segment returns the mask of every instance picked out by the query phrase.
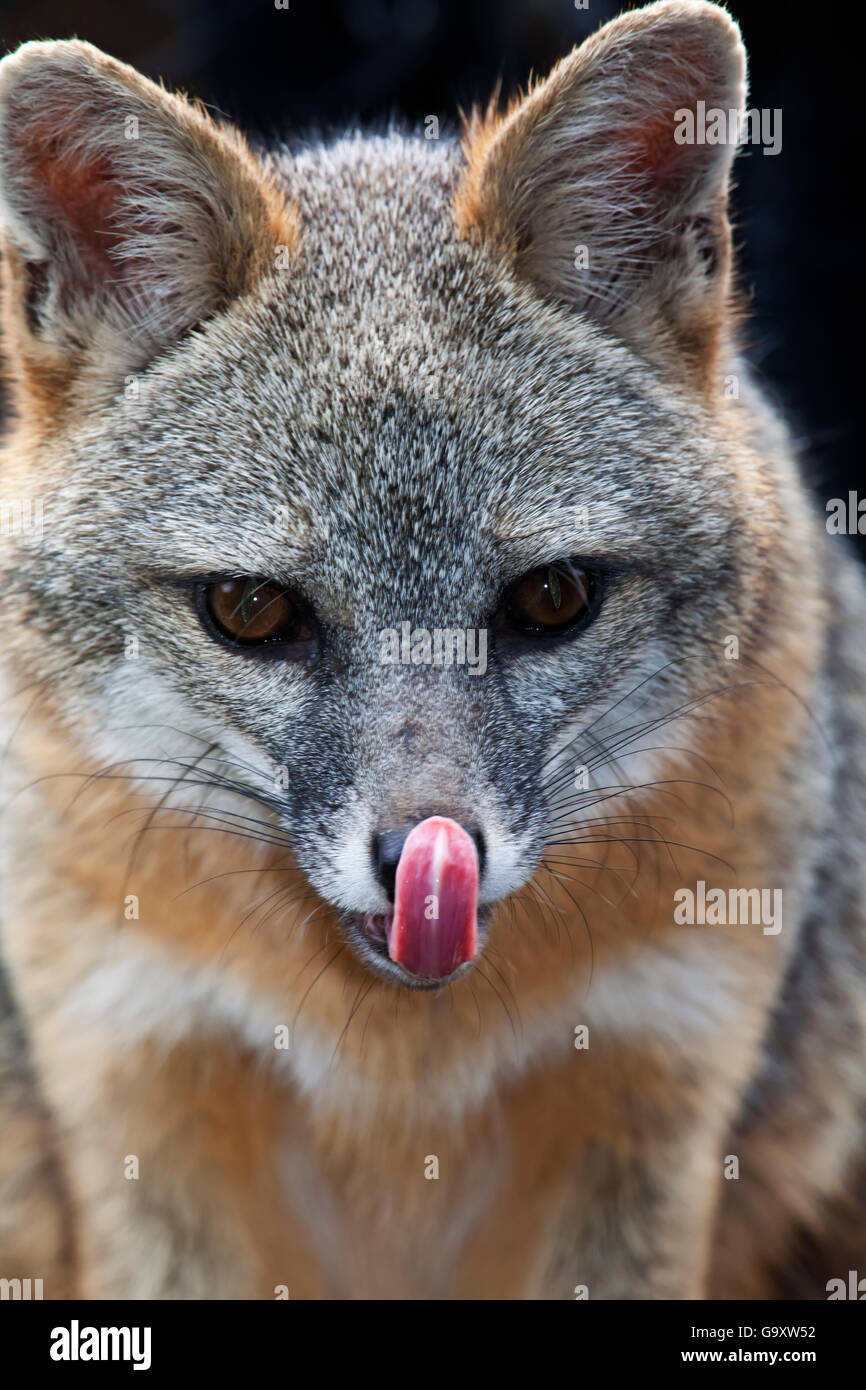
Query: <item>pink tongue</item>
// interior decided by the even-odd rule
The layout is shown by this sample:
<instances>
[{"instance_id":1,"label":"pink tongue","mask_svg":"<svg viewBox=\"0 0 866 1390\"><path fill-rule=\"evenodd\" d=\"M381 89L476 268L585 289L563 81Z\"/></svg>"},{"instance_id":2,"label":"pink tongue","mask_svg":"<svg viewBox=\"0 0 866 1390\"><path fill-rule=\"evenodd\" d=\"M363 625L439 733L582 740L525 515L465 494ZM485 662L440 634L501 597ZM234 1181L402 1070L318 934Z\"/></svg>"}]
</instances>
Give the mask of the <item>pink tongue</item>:
<instances>
[{"instance_id":1,"label":"pink tongue","mask_svg":"<svg viewBox=\"0 0 866 1390\"><path fill-rule=\"evenodd\" d=\"M477 926L478 858L474 842L464 829L451 819L433 816L416 825L406 839L396 871L394 915L388 942L389 956L411 974L431 979L445 979L461 964L473 958L477 950Z\"/></svg>"}]
</instances>

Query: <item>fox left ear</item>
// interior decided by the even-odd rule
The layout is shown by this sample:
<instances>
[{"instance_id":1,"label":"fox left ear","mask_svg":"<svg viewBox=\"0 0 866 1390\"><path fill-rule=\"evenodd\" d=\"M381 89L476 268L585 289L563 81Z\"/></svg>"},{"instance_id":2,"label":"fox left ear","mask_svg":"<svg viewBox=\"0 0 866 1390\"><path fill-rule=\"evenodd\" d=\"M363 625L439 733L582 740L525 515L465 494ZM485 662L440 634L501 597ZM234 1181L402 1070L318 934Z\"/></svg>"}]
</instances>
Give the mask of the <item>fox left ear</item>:
<instances>
[{"instance_id":1,"label":"fox left ear","mask_svg":"<svg viewBox=\"0 0 866 1390\"><path fill-rule=\"evenodd\" d=\"M272 268L278 247L295 248L298 230L281 196L235 130L217 125L201 107L169 92L84 42L30 42L0 62L0 232L3 240L6 326L22 402L35 401L43 419L49 419L72 394L86 402L116 392L125 372L133 373L197 325L230 306Z\"/></svg>"},{"instance_id":2,"label":"fox left ear","mask_svg":"<svg viewBox=\"0 0 866 1390\"><path fill-rule=\"evenodd\" d=\"M503 115L491 112L470 120L464 147L467 163L454 206L459 234L486 242L547 300L585 312L664 366L680 373L686 367L709 376L723 331L730 276L730 234L726 211L728 182L738 132L729 130L727 144L688 142L688 116L700 101L729 115L743 110L746 92L746 59L738 28L723 9L700 0L665 0L613 20L557 65L549 77Z\"/></svg>"}]
</instances>

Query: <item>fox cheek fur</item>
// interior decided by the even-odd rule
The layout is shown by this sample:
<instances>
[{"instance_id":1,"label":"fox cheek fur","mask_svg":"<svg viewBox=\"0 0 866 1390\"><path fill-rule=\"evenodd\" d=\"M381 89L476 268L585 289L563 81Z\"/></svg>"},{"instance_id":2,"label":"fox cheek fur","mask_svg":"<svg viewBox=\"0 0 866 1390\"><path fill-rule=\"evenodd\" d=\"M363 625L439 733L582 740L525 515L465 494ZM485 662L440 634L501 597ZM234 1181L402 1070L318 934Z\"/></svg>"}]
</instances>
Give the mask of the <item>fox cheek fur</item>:
<instances>
[{"instance_id":1,"label":"fox cheek fur","mask_svg":"<svg viewBox=\"0 0 866 1390\"><path fill-rule=\"evenodd\" d=\"M743 107L746 58L735 23L716 5L665 0L610 23L506 109L474 113L459 139L429 141L401 130L257 152L199 108L80 41L28 44L0 63L0 178L4 335L14 415L0 465L0 502L44 500L42 525L18 528L0 557L4 687L3 956L16 1078L7 1106L18 1145L9 1192L38 1167L43 1224L34 1233L48 1288L101 1297L313 1297L566 1298L586 1282L593 1298L776 1296L805 1236L848 1267L838 1231L866 1229L855 1173L864 1149L863 710L863 578L816 521L786 434L738 356L727 197L735 147L673 141L678 110ZM674 893L696 880L784 890L784 931L677 925ZM486 632L485 668L381 660L382 634L404 627ZM541 571L548 609L569 574L583 575L574 627L516 622L516 592ZM267 585L304 621L256 649L231 624ZM428 882L450 876L453 929L424 922ZM141 1155L141 1182L125 1182L116 1155ZM213 593L244 593L222 626ZM436 1152L442 1180L427 1184L420 1157ZM741 1181L722 1181L727 1153L741 1155ZM3 1229L31 1230L30 1205Z\"/></svg>"}]
</instances>

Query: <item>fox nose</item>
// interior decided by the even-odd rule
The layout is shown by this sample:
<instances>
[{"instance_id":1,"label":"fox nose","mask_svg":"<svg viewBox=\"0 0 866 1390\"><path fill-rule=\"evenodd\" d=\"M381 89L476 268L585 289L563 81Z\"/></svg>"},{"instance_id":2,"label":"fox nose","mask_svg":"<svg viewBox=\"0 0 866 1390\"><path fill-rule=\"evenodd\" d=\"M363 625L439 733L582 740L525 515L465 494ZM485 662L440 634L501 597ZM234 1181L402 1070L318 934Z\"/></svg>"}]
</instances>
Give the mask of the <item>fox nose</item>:
<instances>
[{"instance_id":1,"label":"fox nose","mask_svg":"<svg viewBox=\"0 0 866 1390\"><path fill-rule=\"evenodd\" d=\"M408 824L400 827L384 831L374 835L372 849L376 878L386 893L390 902L394 903L397 867L406 840L414 825ZM474 842L478 856L479 874L479 883L483 876L486 856L484 836L478 828L462 826Z\"/></svg>"}]
</instances>

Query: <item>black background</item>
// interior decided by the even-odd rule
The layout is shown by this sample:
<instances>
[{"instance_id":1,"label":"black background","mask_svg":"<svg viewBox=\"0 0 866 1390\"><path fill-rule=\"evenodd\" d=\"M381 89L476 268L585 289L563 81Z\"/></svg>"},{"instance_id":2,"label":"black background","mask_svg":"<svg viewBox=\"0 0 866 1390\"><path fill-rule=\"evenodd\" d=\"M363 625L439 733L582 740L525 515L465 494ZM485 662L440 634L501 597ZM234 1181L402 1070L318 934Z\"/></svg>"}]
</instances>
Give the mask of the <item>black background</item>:
<instances>
[{"instance_id":1,"label":"black background","mask_svg":"<svg viewBox=\"0 0 866 1390\"><path fill-rule=\"evenodd\" d=\"M270 0L49 0L0 0L0 40L5 51L26 39L78 35L172 86L185 88L236 120L252 135L268 137L402 116L415 123L432 113L456 120L458 109L487 98L500 78L506 93L547 69L575 43L624 7L613 0L589 0L589 10L577 10L573 0L290 0L286 10ZM863 486L859 452L853 436L860 356L854 297L860 262L860 217L853 204L861 160L859 84L843 77L845 49L855 43L836 4L799 6L767 0L732 0L728 8L741 25L751 60L751 106L782 109L782 153L766 157L757 146L739 156L734 201L741 279L752 309L745 345L761 379L792 421L808 473L821 500Z\"/></svg>"}]
</instances>

